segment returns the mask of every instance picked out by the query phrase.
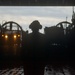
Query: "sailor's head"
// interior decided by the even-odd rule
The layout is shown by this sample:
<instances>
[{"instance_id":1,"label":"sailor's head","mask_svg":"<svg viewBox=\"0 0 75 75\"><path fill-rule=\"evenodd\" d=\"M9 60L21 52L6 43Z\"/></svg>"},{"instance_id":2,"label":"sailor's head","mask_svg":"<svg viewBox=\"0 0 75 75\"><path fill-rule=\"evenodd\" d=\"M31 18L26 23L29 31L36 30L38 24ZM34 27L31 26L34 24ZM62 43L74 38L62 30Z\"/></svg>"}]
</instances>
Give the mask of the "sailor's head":
<instances>
[{"instance_id":1,"label":"sailor's head","mask_svg":"<svg viewBox=\"0 0 75 75\"><path fill-rule=\"evenodd\" d=\"M30 30L31 28L33 32L38 32L40 28L41 30L42 26L38 20L36 20L32 22L29 26Z\"/></svg>"}]
</instances>

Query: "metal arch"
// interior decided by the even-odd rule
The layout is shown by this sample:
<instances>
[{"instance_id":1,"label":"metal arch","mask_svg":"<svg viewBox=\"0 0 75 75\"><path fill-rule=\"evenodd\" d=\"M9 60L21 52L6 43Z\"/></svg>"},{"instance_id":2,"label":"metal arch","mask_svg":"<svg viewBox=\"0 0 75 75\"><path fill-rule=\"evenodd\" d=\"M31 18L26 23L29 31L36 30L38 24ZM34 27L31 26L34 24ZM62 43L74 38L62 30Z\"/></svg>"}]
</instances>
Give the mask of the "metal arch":
<instances>
[{"instance_id":1,"label":"metal arch","mask_svg":"<svg viewBox=\"0 0 75 75\"><path fill-rule=\"evenodd\" d=\"M4 26L9 23L13 23L20 27L21 31L23 31L22 27L17 23L12 21L7 21L9 22L5 22L2 26L3 29L3 25Z\"/></svg>"},{"instance_id":2,"label":"metal arch","mask_svg":"<svg viewBox=\"0 0 75 75\"><path fill-rule=\"evenodd\" d=\"M57 26L63 23L66 23L71 25L71 23L67 21L63 21L59 23L55 26Z\"/></svg>"}]
</instances>

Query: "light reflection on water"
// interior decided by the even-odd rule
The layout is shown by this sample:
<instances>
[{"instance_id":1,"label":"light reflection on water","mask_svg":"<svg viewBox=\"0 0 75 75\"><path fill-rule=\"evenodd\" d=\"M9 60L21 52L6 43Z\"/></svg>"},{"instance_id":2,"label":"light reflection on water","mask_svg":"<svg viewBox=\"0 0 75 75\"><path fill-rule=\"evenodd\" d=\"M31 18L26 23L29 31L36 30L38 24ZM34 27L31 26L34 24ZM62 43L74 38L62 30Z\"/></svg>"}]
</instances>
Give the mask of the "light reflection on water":
<instances>
[{"instance_id":1,"label":"light reflection on water","mask_svg":"<svg viewBox=\"0 0 75 75\"><path fill-rule=\"evenodd\" d=\"M8 69L10 68L0 70L0 75L24 75L24 71L23 67L18 67L20 68L14 68Z\"/></svg>"},{"instance_id":2,"label":"light reflection on water","mask_svg":"<svg viewBox=\"0 0 75 75\"><path fill-rule=\"evenodd\" d=\"M60 67L55 68L51 66L47 65L49 66L45 66L44 71L44 75L75 75L75 70L72 68L68 66L69 67L62 67L58 68Z\"/></svg>"},{"instance_id":3,"label":"light reflection on water","mask_svg":"<svg viewBox=\"0 0 75 75\"><path fill-rule=\"evenodd\" d=\"M20 55L21 49L21 47L16 44L12 45L14 46L10 45L7 45L3 46L3 54L6 55Z\"/></svg>"}]
</instances>

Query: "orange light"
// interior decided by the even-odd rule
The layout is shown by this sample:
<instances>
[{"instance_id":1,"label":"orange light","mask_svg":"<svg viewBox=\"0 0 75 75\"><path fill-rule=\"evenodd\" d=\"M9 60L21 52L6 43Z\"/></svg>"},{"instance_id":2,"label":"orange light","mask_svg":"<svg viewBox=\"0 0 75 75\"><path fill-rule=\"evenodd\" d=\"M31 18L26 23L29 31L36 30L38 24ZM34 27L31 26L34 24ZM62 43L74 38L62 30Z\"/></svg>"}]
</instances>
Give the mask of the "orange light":
<instances>
[{"instance_id":1,"label":"orange light","mask_svg":"<svg viewBox=\"0 0 75 75\"><path fill-rule=\"evenodd\" d=\"M4 35L1 36L4 37Z\"/></svg>"},{"instance_id":2,"label":"orange light","mask_svg":"<svg viewBox=\"0 0 75 75\"><path fill-rule=\"evenodd\" d=\"M14 35L14 39L18 38L16 37L18 36Z\"/></svg>"},{"instance_id":3,"label":"orange light","mask_svg":"<svg viewBox=\"0 0 75 75\"><path fill-rule=\"evenodd\" d=\"M5 35L6 40L8 37L8 35Z\"/></svg>"},{"instance_id":4,"label":"orange light","mask_svg":"<svg viewBox=\"0 0 75 75\"><path fill-rule=\"evenodd\" d=\"M20 35L17 36L20 37Z\"/></svg>"}]
</instances>

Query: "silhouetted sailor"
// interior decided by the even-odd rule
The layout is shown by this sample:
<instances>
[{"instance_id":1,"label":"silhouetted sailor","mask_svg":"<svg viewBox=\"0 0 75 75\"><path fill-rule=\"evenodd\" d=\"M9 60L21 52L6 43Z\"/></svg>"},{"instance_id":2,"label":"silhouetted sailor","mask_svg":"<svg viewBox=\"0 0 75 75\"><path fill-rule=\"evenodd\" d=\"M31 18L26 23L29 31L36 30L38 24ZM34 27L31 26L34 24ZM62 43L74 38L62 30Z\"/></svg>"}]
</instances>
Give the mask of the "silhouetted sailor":
<instances>
[{"instance_id":1,"label":"silhouetted sailor","mask_svg":"<svg viewBox=\"0 0 75 75\"><path fill-rule=\"evenodd\" d=\"M28 53L29 57L33 59L33 60L39 58L43 57L44 55L44 34L40 33L39 30L40 28L41 30L42 26L39 22L40 21L36 20L32 22L29 26L29 27L32 31L33 32L29 34L28 37Z\"/></svg>"},{"instance_id":2,"label":"silhouetted sailor","mask_svg":"<svg viewBox=\"0 0 75 75\"><path fill-rule=\"evenodd\" d=\"M25 43L26 41L25 45L26 49L25 48L26 52L25 55L26 53L26 57L24 57L28 60L28 64L26 64L27 66L27 75L43 75L40 73L44 73L41 71L43 71L42 66L41 68L38 62L43 60L44 58L44 52L45 54L44 49L44 34L40 33L39 30L40 28L41 30L42 26L39 22L40 21L36 20L32 22L29 26L29 28L33 31L26 36L26 40Z\"/></svg>"}]
</instances>

